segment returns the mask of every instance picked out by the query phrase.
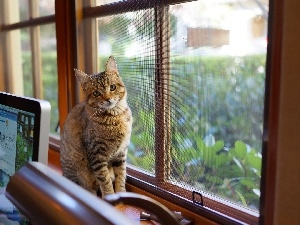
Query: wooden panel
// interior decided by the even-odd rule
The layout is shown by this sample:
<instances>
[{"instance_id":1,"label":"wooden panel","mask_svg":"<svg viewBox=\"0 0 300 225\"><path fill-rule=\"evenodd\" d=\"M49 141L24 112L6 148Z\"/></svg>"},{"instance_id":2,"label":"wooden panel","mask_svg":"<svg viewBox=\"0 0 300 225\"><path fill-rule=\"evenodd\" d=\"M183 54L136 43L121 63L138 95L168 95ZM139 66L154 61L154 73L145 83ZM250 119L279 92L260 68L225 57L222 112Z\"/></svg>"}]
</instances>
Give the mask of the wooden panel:
<instances>
[{"instance_id":1,"label":"wooden panel","mask_svg":"<svg viewBox=\"0 0 300 225\"><path fill-rule=\"evenodd\" d=\"M55 1L56 28L57 46L57 60L58 72L59 108L60 128L62 129L63 124L68 114L71 109L76 103L75 92L76 94L76 86L75 81L74 68L77 68L77 61L76 38L76 25L75 2L73 1Z\"/></svg>"},{"instance_id":2,"label":"wooden panel","mask_svg":"<svg viewBox=\"0 0 300 225\"><path fill-rule=\"evenodd\" d=\"M32 61L32 66L33 78L34 84L33 82L34 89L33 87L34 93L34 97L39 99L43 99L42 75L41 65L40 36L40 26L31 26L30 29L30 41L31 45ZM29 6L30 18L34 18L39 16L39 5L37 0L33 0L29 1Z\"/></svg>"},{"instance_id":3,"label":"wooden panel","mask_svg":"<svg viewBox=\"0 0 300 225\"><path fill-rule=\"evenodd\" d=\"M99 72L98 63L98 42L99 40L98 35L97 18L83 18L83 11L85 8L89 8L93 6L93 1L85 0L81 1L77 1L76 9L77 15L76 14L77 20L77 46L78 68L88 74L95 74ZM77 86L77 94L76 96L79 102L84 99L84 95L78 81Z\"/></svg>"},{"instance_id":4,"label":"wooden panel","mask_svg":"<svg viewBox=\"0 0 300 225\"><path fill-rule=\"evenodd\" d=\"M1 25L0 31L1 29L0 35L1 47L2 53L1 51L3 61L1 63L1 71L4 76L2 80L4 80L4 84L3 91L9 92L20 95L23 95L23 72L22 68L21 45L20 30L9 31L4 33ZM17 0L12 0L10 1L0 1L0 5L1 11L0 10L1 23L5 24L9 24L14 23L19 21L19 15L18 8L19 10L19 5Z\"/></svg>"},{"instance_id":5,"label":"wooden panel","mask_svg":"<svg viewBox=\"0 0 300 225\"><path fill-rule=\"evenodd\" d=\"M300 16L299 12L300 8L300 0L291 0L289 1L284 1L282 6L284 18L282 20L282 33L278 35L282 36L282 49L280 57L281 70L276 71L277 76L273 77L281 80L279 88L273 90L279 92L278 103L279 101L278 120L274 124L278 124L277 139L272 141L277 143L276 174L275 204L274 211L274 219L272 224L276 225L287 224L299 224L300 218L300 208L299 204L300 200L300 178L299 174L300 168L300 153L299 149L300 143L300 103L299 99L300 95L300 68L299 64L300 52L300 44L299 39L300 31L300 27L298 23ZM279 26L281 25L275 22L274 25ZM282 7L279 3L277 7ZM276 13L275 17L280 17ZM272 107L270 111L274 110Z\"/></svg>"},{"instance_id":6,"label":"wooden panel","mask_svg":"<svg viewBox=\"0 0 300 225\"><path fill-rule=\"evenodd\" d=\"M283 11L283 2L280 0L270 1L270 7L268 35L268 47L266 73L266 97L264 117L264 130L262 159L262 178L260 204L260 224L274 224L275 193L276 185L277 155L278 125L280 88L281 66L282 42Z\"/></svg>"},{"instance_id":7,"label":"wooden panel","mask_svg":"<svg viewBox=\"0 0 300 225\"><path fill-rule=\"evenodd\" d=\"M61 166L60 161L60 153L57 151L50 148L49 147L48 156L48 166L56 171L61 174L62 174Z\"/></svg>"}]
</instances>

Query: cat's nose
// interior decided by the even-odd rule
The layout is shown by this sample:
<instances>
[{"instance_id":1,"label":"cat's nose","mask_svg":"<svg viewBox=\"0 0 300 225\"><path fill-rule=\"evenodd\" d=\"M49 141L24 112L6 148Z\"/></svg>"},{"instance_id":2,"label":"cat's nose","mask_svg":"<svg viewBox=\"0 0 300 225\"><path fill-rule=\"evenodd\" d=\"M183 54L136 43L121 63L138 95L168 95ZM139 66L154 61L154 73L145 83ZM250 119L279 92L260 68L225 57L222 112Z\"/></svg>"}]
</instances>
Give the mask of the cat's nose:
<instances>
[{"instance_id":1,"label":"cat's nose","mask_svg":"<svg viewBox=\"0 0 300 225\"><path fill-rule=\"evenodd\" d=\"M103 100L104 102L108 102L108 104L111 100L111 98L107 95L103 95Z\"/></svg>"}]
</instances>

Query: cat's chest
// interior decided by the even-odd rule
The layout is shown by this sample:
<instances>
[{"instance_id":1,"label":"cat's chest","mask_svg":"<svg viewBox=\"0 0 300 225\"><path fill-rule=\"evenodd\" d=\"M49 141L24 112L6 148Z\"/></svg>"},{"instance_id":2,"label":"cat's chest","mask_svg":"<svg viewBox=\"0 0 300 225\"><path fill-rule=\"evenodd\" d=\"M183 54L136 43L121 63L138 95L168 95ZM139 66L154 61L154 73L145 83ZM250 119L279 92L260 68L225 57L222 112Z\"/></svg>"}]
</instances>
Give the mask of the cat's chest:
<instances>
[{"instance_id":1,"label":"cat's chest","mask_svg":"<svg viewBox=\"0 0 300 225\"><path fill-rule=\"evenodd\" d=\"M101 153L108 156L108 157L112 157L120 151L124 150L128 145L130 141L131 131L131 125L132 121L131 117L125 117L127 116L120 117L111 116L99 118L95 121L90 121L87 125L85 130L83 139L85 148L89 151L99 147L96 146L105 147L103 148L105 151Z\"/></svg>"},{"instance_id":2,"label":"cat's chest","mask_svg":"<svg viewBox=\"0 0 300 225\"><path fill-rule=\"evenodd\" d=\"M123 114L125 115L111 116L99 116L96 120L90 121L88 125L86 130L89 134L86 134L92 138L100 138L109 139L113 140L113 139L121 141L129 136L130 136L131 130L132 120L130 114L129 115Z\"/></svg>"}]
</instances>

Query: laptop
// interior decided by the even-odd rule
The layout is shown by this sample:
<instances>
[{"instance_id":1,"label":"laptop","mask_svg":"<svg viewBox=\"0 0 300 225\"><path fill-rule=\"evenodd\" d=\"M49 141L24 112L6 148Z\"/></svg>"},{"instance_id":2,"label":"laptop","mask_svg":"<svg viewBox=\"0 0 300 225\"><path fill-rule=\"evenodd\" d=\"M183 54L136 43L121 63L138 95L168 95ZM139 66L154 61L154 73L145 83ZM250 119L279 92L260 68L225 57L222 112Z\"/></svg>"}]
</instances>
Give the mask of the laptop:
<instances>
[{"instance_id":1,"label":"laptop","mask_svg":"<svg viewBox=\"0 0 300 225\"><path fill-rule=\"evenodd\" d=\"M0 92L0 224L29 224L29 221L25 217L21 215L19 211L4 195L8 181L12 175L28 162L33 161L37 161L47 165L48 157L48 149L50 126L50 113L51 107L48 101L19 96L3 92Z\"/></svg>"}]
</instances>

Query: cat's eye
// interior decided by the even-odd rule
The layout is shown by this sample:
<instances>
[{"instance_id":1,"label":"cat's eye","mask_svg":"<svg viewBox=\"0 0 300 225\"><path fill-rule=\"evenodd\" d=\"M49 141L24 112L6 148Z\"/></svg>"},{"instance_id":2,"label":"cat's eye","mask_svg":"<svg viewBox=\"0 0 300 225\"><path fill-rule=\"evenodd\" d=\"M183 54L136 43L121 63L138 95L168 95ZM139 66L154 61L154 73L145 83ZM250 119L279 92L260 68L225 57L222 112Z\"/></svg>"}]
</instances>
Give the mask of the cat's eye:
<instances>
[{"instance_id":1,"label":"cat's eye","mask_svg":"<svg viewBox=\"0 0 300 225\"><path fill-rule=\"evenodd\" d=\"M116 89L116 85L115 84L111 84L113 85L110 85L110 91L114 91Z\"/></svg>"},{"instance_id":2,"label":"cat's eye","mask_svg":"<svg viewBox=\"0 0 300 225\"><path fill-rule=\"evenodd\" d=\"M94 91L93 94L96 98L97 97L101 95L102 94L98 91Z\"/></svg>"}]
</instances>

